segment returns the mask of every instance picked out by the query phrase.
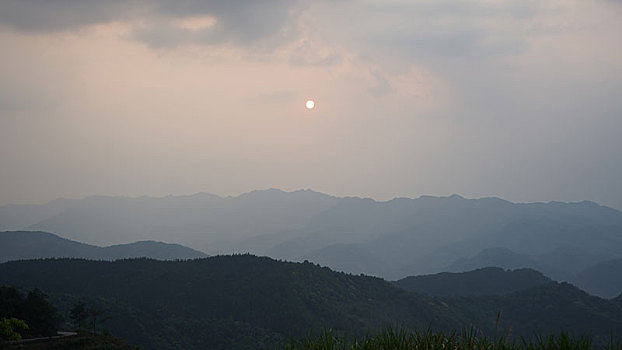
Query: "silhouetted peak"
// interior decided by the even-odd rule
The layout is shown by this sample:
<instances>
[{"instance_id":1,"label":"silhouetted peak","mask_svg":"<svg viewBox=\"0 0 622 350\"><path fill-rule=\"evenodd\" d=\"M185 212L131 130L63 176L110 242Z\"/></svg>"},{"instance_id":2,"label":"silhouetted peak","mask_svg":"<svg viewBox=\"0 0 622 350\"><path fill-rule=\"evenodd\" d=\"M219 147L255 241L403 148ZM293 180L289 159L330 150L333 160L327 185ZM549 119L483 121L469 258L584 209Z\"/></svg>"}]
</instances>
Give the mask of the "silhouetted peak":
<instances>
[{"instance_id":1,"label":"silhouetted peak","mask_svg":"<svg viewBox=\"0 0 622 350\"><path fill-rule=\"evenodd\" d=\"M222 199L222 197L218 195L206 192L198 192L198 193L190 195L187 197L194 198L207 198ZM174 196L170 195L166 197L169 198L173 197L171 198L180 197L178 196Z\"/></svg>"}]
</instances>

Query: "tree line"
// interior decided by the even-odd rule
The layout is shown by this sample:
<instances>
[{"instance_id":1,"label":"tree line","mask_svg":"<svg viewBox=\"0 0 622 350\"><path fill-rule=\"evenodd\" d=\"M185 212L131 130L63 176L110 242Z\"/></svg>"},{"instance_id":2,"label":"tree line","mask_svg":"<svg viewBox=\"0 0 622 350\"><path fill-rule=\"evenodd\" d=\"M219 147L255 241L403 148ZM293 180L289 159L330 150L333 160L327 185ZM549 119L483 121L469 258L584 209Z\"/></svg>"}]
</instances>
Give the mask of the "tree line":
<instances>
[{"instance_id":1,"label":"tree line","mask_svg":"<svg viewBox=\"0 0 622 350\"><path fill-rule=\"evenodd\" d=\"M48 297L44 292L39 289L34 289L25 294L21 292L15 287L4 286L0 286L0 337L4 340L18 340L23 338L55 335L61 320L57 313L57 309L48 302Z\"/></svg>"}]
</instances>

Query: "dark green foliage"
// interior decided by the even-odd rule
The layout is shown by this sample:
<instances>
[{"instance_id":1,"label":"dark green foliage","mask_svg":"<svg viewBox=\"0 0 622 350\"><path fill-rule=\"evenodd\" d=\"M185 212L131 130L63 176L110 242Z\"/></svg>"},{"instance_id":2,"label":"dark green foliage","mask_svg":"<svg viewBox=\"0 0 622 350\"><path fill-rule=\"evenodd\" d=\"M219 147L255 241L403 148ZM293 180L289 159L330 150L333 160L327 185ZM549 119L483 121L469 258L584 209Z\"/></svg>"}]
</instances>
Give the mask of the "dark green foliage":
<instances>
[{"instance_id":1,"label":"dark green foliage","mask_svg":"<svg viewBox=\"0 0 622 350\"><path fill-rule=\"evenodd\" d=\"M0 318L0 341L14 341L21 339L20 329L22 331L28 330L28 325L22 320L12 317L14 318Z\"/></svg>"},{"instance_id":2,"label":"dark green foliage","mask_svg":"<svg viewBox=\"0 0 622 350\"><path fill-rule=\"evenodd\" d=\"M24 302L23 296L17 288L11 287L0 286L0 317L7 317L22 316L24 313Z\"/></svg>"},{"instance_id":3,"label":"dark green foliage","mask_svg":"<svg viewBox=\"0 0 622 350\"><path fill-rule=\"evenodd\" d=\"M44 336L55 335L59 321L56 308L51 305L48 301L48 296L40 290L36 288L32 290L24 297L20 291L13 287L0 286L0 318L16 318L25 321L29 328L20 332L23 337Z\"/></svg>"},{"instance_id":4,"label":"dark green foliage","mask_svg":"<svg viewBox=\"0 0 622 350\"><path fill-rule=\"evenodd\" d=\"M104 318L104 314L102 310L95 308L88 308L86 311L88 316L91 328L92 333L97 333L97 327L99 323L103 322Z\"/></svg>"},{"instance_id":5,"label":"dark green foliage","mask_svg":"<svg viewBox=\"0 0 622 350\"><path fill-rule=\"evenodd\" d=\"M504 270L496 267L488 267L468 272L458 273L450 273L446 272L431 275L413 276L396 281L395 284L403 288L413 291L430 295L439 296L447 296L451 295L455 296L464 295L474 296L479 295L498 295L509 294L521 290L536 286L550 283L552 280L546 277L539 272L531 269Z\"/></svg>"},{"instance_id":6,"label":"dark green foliage","mask_svg":"<svg viewBox=\"0 0 622 350\"><path fill-rule=\"evenodd\" d=\"M474 324L487 334L504 333L508 332L512 335L529 337L535 334L548 334L566 331L570 332L574 335L587 334L595 337L597 342L601 343L609 339L611 334L618 335L622 334L622 312L618 307L609 301L592 296L567 283L550 283L503 296L471 297L448 297L442 298L446 303L465 315L469 315ZM496 315L501 308L503 313L497 325L490 315Z\"/></svg>"},{"instance_id":7,"label":"dark green foliage","mask_svg":"<svg viewBox=\"0 0 622 350\"><path fill-rule=\"evenodd\" d=\"M72 319L76 326L78 332L82 330L82 328L86 321L89 315L86 308L85 304L82 302L78 302L80 303L75 304L71 310L70 311L70 319Z\"/></svg>"},{"instance_id":8,"label":"dark green foliage","mask_svg":"<svg viewBox=\"0 0 622 350\"><path fill-rule=\"evenodd\" d=\"M51 305L47 300L48 296L39 289L34 289L28 293L26 298L24 319L26 320L32 332L41 335L56 335L58 320L56 314L56 308Z\"/></svg>"}]
</instances>

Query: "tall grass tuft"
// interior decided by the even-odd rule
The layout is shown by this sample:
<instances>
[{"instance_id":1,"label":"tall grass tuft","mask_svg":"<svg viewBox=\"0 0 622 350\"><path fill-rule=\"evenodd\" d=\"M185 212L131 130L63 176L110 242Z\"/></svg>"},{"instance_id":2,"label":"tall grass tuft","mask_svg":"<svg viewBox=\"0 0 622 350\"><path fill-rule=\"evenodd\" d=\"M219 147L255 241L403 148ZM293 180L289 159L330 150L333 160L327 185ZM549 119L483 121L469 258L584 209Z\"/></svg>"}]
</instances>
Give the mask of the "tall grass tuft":
<instances>
[{"instance_id":1,"label":"tall grass tuft","mask_svg":"<svg viewBox=\"0 0 622 350\"><path fill-rule=\"evenodd\" d=\"M598 349L607 350L622 349L620 341L614 342L613 337L610 344L597 348L589 337L580 337L574 338L563 332L558 335L553 335L546 337L538 336L533 340L522 339L512 344L507 344L507 336L496 340L479 335L474 329L464 329L459 333L455 332L448 334L429 331L423 332L415 331L411 332L404 329L397 329L389 328L373 336L368 335L362 338L349 341L345 338L336 336L331 330L325 331L317 336L299 340L292 340L281 348L289 350L593 350Z\"/></svg>"}]
</instances>

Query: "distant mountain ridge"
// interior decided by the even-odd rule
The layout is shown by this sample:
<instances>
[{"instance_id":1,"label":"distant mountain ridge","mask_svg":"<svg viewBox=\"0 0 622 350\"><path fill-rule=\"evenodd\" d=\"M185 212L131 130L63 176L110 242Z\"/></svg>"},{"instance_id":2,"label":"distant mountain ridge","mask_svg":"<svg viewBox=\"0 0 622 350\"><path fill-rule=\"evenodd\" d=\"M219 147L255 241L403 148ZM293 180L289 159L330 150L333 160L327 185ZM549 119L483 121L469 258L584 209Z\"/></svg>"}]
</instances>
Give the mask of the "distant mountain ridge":
<instances>
[{"instance_id":1,"label":"distant mountain ridge","mask_svg":"<svg viewBox=\"0 0 622 350\"><path fill-rule=\"evenodd\" d=\"M15 260L37 259L44 258L80 258L98 260L111 260L144 257L163 260L206 258L207 254L176 244L151 241L141 241L128 244L100 247L77 242L63 238L51 233L36 231L9 231L0 233L0 262Z\"/></svg>"},{"instance_id":2,"label":"distant mountain ridge","mask_svg":"<svg viewBox=\"0 0 622 350\"><path fill-rule=\"evenodd\" d=\"M446 271L447 266L460 259L468 259L489 248L507 249L526 257L536 255L543 259L515 267L546 268L546 275L556 279L567 279L594 263L622 257L622 212L590 202L568 203L551 202L547 203L514 204L497 198L467 199L455 195L448 197L421 197L417 199L400 198L385 202L378 202L368 199L346 198L330 209L315 217L304 227L290 233L290 239L282 239L271 248L257 253L292 260L309 260L343 271L354 273L366 273L392 279L413 275Z\"/></svg>"},{"instance_id":3,"label":"distant mountain ridge","mask_svg":"<svg viewBox=\"0 0 622 350\"><path fill-rule=\"evenodd\" d=\"M415 199L401 198L385 201L354 197L336 197L308 190L289 192L272 189L252 192L235 197L221 197L204 193L190 196L172 196L159 198L93 197L77 200L62 200L39 206L0 206L0 229L25 229L7 226L20 224L31 230L41 230L89 244L108 245L144 240L158 240L182 244L211 254L250 253L294 261L313 261L340 271L369 274L395 280L408 276L436 273L449 270L458 272L489 265L468 262L483 252L511 252L511 254L497 254L493 266L508 268L533 268L556 280L569 280L585 269L601 262L622 258L622 212L590 202L513 203L497 198L467 199L457 195L442 197L421 196Z\"/></svg>"},{"instance_id":4,"label":"distant mountain ridge","mask_svg":"<svg viewBox=\"0 0 622 350\"><path fill-rule=\"evenodd\" d=\"M470 258L462 258L455 261L444 269L449 272L465 272L488 267L497 267L507 269L531 268L541 272L548 276L559 276L564 274L560 270L542 261L539 256L524 254L519 254L507 248L487 248ZM545 261L547 256L545 253L544 257Z\"/></svg>"},{"instance_id":5,"label":"distant mountain ridge","mask_svg":"<svg viewBox=\"0 0 622 350\"><path fill-rule=\"evenodd\" d=\"M203 250L213 242L252 237L257 235L277 232L299 226L313 216L335 204L338 198L308 190L289 192L270 189L250 192L236 197L222 197L207 193L184 196L149 197L124 197L94 196L81 199L63 199L40 205L8 205L0 207L0 230L35 230L55 233L67 238L90 244L102 245L121 244L142 240L165 240Z\"/></svg>"},{"instance_id":6,"label":"distant mountain ridge","mask_svg":"<svg viewBox=\"0 0 622 350\"><path fill-rule=\"evenodd\" d=\"M622 297L622 258L613 260L602 262L589 267L578 274L571 281L576 285L592 294L607 298Z\"/></svg>"},{"instance_id":7,"label":"distant mountain ridge","mask_svg":"<svg viewBox=\"0 0 622 350\"><path fill-rule=\"evenodd\" d=\"M546 277L539 272L531 269L506 270L496 267L489 267L467 272L457 273L451 273L447 272L430 275L412 276L396 281L395 284L405 289L433 296L471 296L494 295L505 295L537 286L545 285L551 283L551 279Z\"/></svg>"}]
</instances>

